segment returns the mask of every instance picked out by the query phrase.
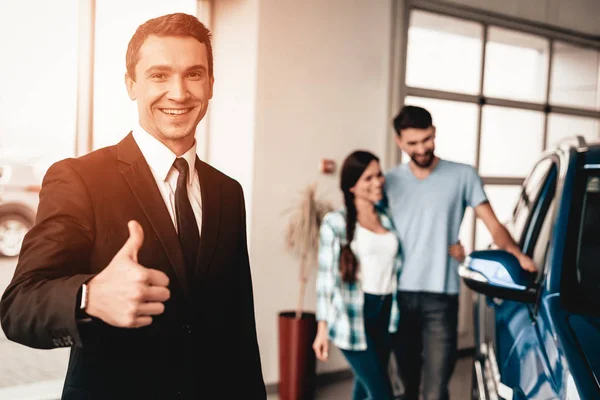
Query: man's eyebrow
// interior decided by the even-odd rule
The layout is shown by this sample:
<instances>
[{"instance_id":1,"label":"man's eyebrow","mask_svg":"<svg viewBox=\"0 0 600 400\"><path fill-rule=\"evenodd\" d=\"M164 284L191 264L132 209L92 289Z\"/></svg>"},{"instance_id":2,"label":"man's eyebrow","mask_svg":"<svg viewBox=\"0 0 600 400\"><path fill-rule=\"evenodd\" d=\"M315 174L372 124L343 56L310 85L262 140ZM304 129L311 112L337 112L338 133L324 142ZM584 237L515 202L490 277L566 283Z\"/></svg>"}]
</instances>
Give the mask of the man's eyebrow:
<instances>
[{"instance_id":1,"label":"man's eyebrow","mask_svg":"<svg viewBox=\"0 0 600 400\"><path fill-rule=\"evenodd\" d=\"M197 65L194 65L186 69L186 72L202 70L205 71L207 71L207 67L201 64Z\"/></svg>"},{"instance_id":2,"label":"man's eyebrow","mask_svg":"<svg viewBox=\"0 0 600 400\"><path fill-rule=\"evenodd\" d=\"M145 74L148 74L156 72L168 72L172 71L172 68L166 65L152 65L154 66L150 66L145 72Z\"/></svg>"},{"instance_id":3,"label":"man's eyebrow","mask_svg":"<svg viewBox=\"0 0 600 400\"><path fill-rule=\"evenodd\" d=\"M147 75L152 73L159 72L172 72L173 70L170 66L166 65L153 65L155 66L150 66L145 72ZM186 68L185 72L187 73L193 71L207 71L207 67L201 64L197 64L199 65L194 65L187 68Z\"/></svg>"},{"instance_id":4,"label":"man's eyebrow","mask_svg":"<svg viewBox=\"0 0 600 400\"><path fill-rule=\"evenodd\" d=\"M433 136L434 135L430 135L419 141L410 141L406 142L410 145L413 145L418 143L421 142L426 142L432 138Z\"/></svg>"}]
</instances>

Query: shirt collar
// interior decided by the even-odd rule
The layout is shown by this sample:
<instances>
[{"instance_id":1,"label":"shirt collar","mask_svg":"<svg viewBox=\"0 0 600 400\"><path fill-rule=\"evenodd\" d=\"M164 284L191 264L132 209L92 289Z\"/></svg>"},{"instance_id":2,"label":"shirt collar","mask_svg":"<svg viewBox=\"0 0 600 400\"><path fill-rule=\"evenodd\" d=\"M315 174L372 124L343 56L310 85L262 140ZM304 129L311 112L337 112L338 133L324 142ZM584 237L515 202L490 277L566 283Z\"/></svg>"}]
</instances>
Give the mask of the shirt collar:
<instances>
[{"instance_id":1,"label":"shirt collar","mask_svg":"<svg viewBox=\"0 0 600 400\"><path fill-rule=\"evenodd\" d=\"M147 162L150 167L159 178L166 181L170 172L174 162L177 157L170 149L153 136L148 133L137 123L133 130L133 135L134 139ZM196 158L196 151L197 143L195 140L193 146L185 153L181 157L185 159L188 164L189 171L194 171ZM188 173L188 183L192 185L194 173Z\"/></svg>"}]
</instances>

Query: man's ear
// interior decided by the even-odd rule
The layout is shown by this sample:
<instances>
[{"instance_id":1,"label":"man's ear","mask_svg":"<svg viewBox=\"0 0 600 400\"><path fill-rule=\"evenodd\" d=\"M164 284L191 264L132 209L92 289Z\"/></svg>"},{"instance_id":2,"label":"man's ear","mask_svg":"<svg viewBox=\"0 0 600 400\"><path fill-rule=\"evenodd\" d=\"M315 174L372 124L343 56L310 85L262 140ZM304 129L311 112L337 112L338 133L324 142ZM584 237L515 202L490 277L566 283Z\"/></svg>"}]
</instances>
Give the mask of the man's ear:
<instances>
[{"instance_id":1,"label":"man's ear","mask_svg":"<svg viewBox=\"0 0 600 400\"><path fill-rule=\"evenodd\" d=\"M396 135L395 137L395 141L398 147L403 150L403 143L402 139L400 135Z\"/></svg>"},{"instance_id":2,"label":"man's ear","mask_svg":"<svg viewBox=\"0 0 600 400\"><path fill-rule=\"evenodd\" d=\"M211 76L210 78L209 85L209 94L208 98L211 99L212 99L213 95L214 77L215 76Z\"/></svg>"},{"instance_id":3,"label":"man's ear","mask_svg":"<svg viewBox=\"0 0 600 400\"><path fill-rule=\"evenodd\" d=\"M432 137L435 138L436 136L436 128L433 124L432 126L433 130Z\"/></svg>"},{"instance_id":4,"label":"man's ear","mask_svg":"<svg viewBox=\"0 0 600 400\"><path fill-rule=\"evenodd\" d=\"M135 81L128 73L125 73L124 79L125 79L126 88L128 93L129 98L132 100L136 100L135 89L136 82Z\"/></svg>"}]
</instances>

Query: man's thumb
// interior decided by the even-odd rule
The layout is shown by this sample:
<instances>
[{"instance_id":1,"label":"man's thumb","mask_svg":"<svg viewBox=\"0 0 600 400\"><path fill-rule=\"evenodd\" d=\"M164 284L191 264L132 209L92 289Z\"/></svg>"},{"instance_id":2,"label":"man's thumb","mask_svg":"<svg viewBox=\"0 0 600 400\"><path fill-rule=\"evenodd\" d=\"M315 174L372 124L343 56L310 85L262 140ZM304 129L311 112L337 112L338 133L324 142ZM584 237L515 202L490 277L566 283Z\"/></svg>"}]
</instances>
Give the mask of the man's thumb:
<instances>
[{"instance_id":1,"label":"man's thumb","mask_svg":"<svg viewBox=\"0 0 600 400\"><path fill-rule=\"evenodd\" d=\"M133 220L128 222L129 238L122 248L121 252L125 255L131 257L133 261L137 263L138 259L138 252L142 245L144 240L144 233L142 228L140 224L136 221Z\"/></svg>"}]
</instances>

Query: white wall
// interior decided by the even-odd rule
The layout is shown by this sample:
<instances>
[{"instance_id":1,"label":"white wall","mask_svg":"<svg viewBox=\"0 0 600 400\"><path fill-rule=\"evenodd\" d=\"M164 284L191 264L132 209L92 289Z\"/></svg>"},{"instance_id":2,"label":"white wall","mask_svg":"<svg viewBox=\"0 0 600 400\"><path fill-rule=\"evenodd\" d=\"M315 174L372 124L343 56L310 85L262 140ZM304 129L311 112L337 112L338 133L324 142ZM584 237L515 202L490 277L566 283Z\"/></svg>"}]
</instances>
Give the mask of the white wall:
<instances>
[{"instance_id":1,"label":"white wall","mask_svg":"<svg viewBox=\"0 0 600 400\"><path fill-rule=\"evenodd\" d=\"M213 35L214 72L215 78L214 91L208 115L207 161L216 168L238 180L244 189L246 200L247 213L251 216L253 183L252 177L254 154L254 138L256 114L256 83L258 51L258 0L226 0L213 2L214 19L210 22ZM248 233L252 235L251 218L248 218Z\"/></svg>"},{"instance_id":2,"label":"white wall","mask_svg":"<svg viewBox=\"0 0 600 400\"><path fill-rule=\"evenodd\" d=\"M277 316L280 311L293 308L296 303L298 287L298 262L285 252L282 233L286 222L282 214L306 184L318 179L322 192L338 204L338 176L318 177L317 164L322 157L334 158L339 164L350 151L362 147L384 156L389 130L388 111L391 33L391 0L376 3L359 0L312 1L274 0L216 1L213 20L216 75L215 92L210 114L209 161L218 168L245 182L249 223L251 227L250 251L255 294L255 306L264 377L267 383L278 382ZM335 370L347 367L340 353L333 351L330 362L318 370ZM305 302L306 309L314 310L314 273Z\"/></svg>"},{"instance_id":3,"label":"white wall","mask_svg":"<svg viewBox=\"0 0 600 400\"><path fill-rule=\"evenodd\" d=\"M251 242L257 316L265 380L270 383L278 381L277 337L277 312L295 307L297 295L297 261L285 253L282 233L286 224L280 213L295 200L299 191L307 184L316 179L318 162L321 157L334 158L339 164L352 149L364 148L383 156L389 127L387 103L390 71L391 1L370 2L359 0L310 1L278 0L263 0L260 9L258 85L252 224L255 230ZM319 178L320 187L333 199L338 200L338 177ZM326 365L319 365L319 370L334 370L347 367L340 353L333 352L331 359ZM314 273L305 304L306 308L314 310Z\"/></svg>"},{"instance_id":4,"label":"white wall","mask_svg":"<svg viewBox=\"0 0 600 400\"><path fill-rule=\"evenodd\" d=\"M444 0L443 3L453 3L468 6L475 8L530 20L592 35L600 35L600 24L597 22L600 15L600 1L596 0Z\"/></svg>"}]
</instances>

